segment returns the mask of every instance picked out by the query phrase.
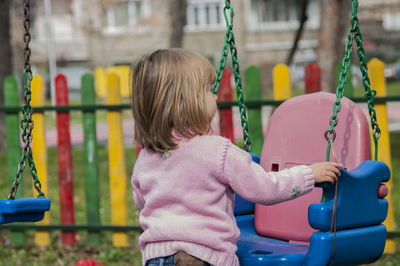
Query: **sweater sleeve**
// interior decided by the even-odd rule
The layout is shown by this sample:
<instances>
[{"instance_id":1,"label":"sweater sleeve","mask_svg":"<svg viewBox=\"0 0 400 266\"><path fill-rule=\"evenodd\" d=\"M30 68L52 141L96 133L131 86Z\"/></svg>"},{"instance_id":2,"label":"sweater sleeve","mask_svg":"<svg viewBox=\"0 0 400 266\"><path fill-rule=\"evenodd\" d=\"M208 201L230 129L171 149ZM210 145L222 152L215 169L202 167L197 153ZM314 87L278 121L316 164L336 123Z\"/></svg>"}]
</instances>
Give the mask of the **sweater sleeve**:
<instances>
[{"instance_id":1,"label":"sweater sleeve","mask_svg":"<svg viewBox=\"0 0 400 266\"><path fill-rule=\"evenodd\" d=\"M140 190L140 188L136 178L135 178L133 174L131 181L133 189L133 199L138 209L141 210L144 208L144 199Z\"/></svg>"},{"instance_id":2,"label":"sweater sleeve","mask_svg":"<svg viewBox=\"0 0 400 266\"><path fill-rule=\"evenodd\" d=\"M314 175L310 167L305 165L300 165L282 170L278 172L267 172L258 164L253 162L249 154L229 142L227 142L225 147L227 151L222 154L226 157L223 160L223 169L221 177L223 182L227 183L238 194L249 201L265 205L270 205L296 198L309 192L314 188Z\"/></svg>"}]
</instances>

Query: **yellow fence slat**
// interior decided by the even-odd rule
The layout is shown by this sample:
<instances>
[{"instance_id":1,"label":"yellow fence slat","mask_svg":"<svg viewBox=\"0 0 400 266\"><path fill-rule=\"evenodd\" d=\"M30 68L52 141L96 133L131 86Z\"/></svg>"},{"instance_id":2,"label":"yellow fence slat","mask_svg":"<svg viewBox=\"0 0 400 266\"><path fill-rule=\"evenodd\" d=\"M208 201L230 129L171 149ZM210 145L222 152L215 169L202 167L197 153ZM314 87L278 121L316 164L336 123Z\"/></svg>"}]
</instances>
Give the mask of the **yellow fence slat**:
<instances>
[{"instance_id":1,"label":"yellow fence slat","mask_svg":"<svg viewBox=\"0 0 400 266\"><path fill-rule=\"evenodd\" d=\"M102 99L106 97L106 71L101 67L96 67L93 72L94 72L95 82L95 89L97 97L102 98Z\"/></svg>"},{"instance_id":2,"label":"yellow fence slat","mask_svg":"<svg viewBox=\"0 0 400 266\"><path fill-rule=\"evenodd\" d=\"M290 72L288 66L284 64L277 64L273 69L273 78L274 96L274 100L285 100L290 98L291 96L291 91Z\"/></svg>"},{"instance_id":3,"label":"yellow fence slat","mask_svg":"<svg viewBox=\"0 0 400 266\"><path fill-rule=\"evenodd\" d=\"M129 80L130 66L126 65L121 65L119 66L115 66L109 67L107 70L109 71L106 73L114 73L118 75L120 79L121 96L125 98L130 96L129 87Z\"/></svg>"},{"instance_id":4,"label":"yellow fence slat","mask_svg":"<svg viewBox=\"0 0 400 266\"><path fill-rule=\"evenodd\" d=\"M45 134L45 118L44 113L35 113L32 115L33 123L34 123L32 143L32 151L38 175L42 186L42 190L48 198L47 171L47 150ZM33 107L44 106L45 104L45 95L43 81L38 75L34 75L32 80L31 87L32 96L31 100L31 104ZM50 236L49 232L45 231L37 231L35 234L35 241L36 245L41 246L50 246ZM42 225L46 225L50 223L49 213L45 211L45 215L43 220L36 223ZM33 192L34 196L37 196L37 192L35 188L33 188Z\"/></svg>"},{"instance_id":5,"label":"yellow fence slat","mask_svg":"<svg viewBox=\"0 0 400 266\"><path fill-rule=\"evenodd\" d=\"M385 162L389 167L392 172L392 169L390 143L387 113L387 108L386 103L376 103L375 106L376 114L378 123L381 130L381 135L379 140L378 151L378 160ZM384 64L381 60L375 59L370 60L368 64L368 72L370 79L371 84L371 88L377 91L377 97L387 97L386 88L386 82L384 74ZM386 198L389 203L388 215L384 223L388 230L389 231L394 231L395 227L393 207L392 194L392 178L385 184L388 186L389 192L388 196ZM395 241L394 239L388 239L386 243L385 249L385 253L390 254L394 254L396 250ZM374 142L371 140L371 153L374 158L375 151Z\"/></svg>"},{"instance_id":6,"label":"yellow fence slat","mask_svg":"<svg viewBox=\"0 0 400 266\"><path fill-rule=\"evenodd\" d=\"M122 97L126 98L130 96L129 83L130 65L121 65L119 66L113 66L106 68L98 67L94 69L95 83L96 93L97 97L104 99L107 93L107 76L112 73L116 74L119 78L121 93Z\"/></svg>"},{"instance_id":7,"label":"yellow fence slat","mask_svg":"<svg viewBox=\"0 0 400 266\"><path fill-rule=\"evenodd\" d=\"M126 191L126 179L123 141L122 118L122 113L120 110L112 111L108 111L107 115L109 134L108 146L109 152L109 164L110 186L112 217L112 224L122 226L127 224L127 214ZM107 76L107 104L112 105L121 104L120 80L117 74L112 73ZM127 234L122 232L113 232L113 246L122 247L128 246L128 241Z\"/></svg>"}]
</instances>

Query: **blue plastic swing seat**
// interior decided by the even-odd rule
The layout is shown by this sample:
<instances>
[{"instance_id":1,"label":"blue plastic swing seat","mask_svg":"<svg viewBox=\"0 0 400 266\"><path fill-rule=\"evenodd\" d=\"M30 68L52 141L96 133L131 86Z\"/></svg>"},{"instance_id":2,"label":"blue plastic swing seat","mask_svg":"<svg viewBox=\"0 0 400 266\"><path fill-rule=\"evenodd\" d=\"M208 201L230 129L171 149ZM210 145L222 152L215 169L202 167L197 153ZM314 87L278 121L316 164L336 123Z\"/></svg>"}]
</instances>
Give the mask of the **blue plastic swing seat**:
<instances>
[{"instance_id":1,"label":"blue plastic swing seat","mask_svg":"<svg viewBox=\"0 0 400 266\"><path fill-rule=\"evenodd\" d=\"M342 169L339 181L336 222L336 238L330 233L335 191L335 185L323 184L324 198L321 188L314 188L312 192L299 198L270 206L255 205L236 195L235 199L235 216L241 234L237 242L238 249L236 253L242 266L291 265L322 266L331 265L354 265L372 263L382 255L386 240L386 228L382 223L386 217L388 209L388 203L383 192L381 183L389 181L390 171L386 163L370 160L370 139L368 122L364 113L359 106L345 97L341 100L340 122L336 128L336 138L335 145L337 158L349 171ZM308 165L325 159L327 142L323 135L327 127L326 118L332 114L332 105L336 100L336 94L322 92L294 97L281 104L273 113L264 136L263 150L260 159L252 155L254 161L259 161L261 166L268 172L303 164Z\"/></svg>"},{"instance_id":2,"label":"blue plastic swing seat","mask_svg":"<svg viewBox=\"0 0 400 266\"><path fill-rule=\"evenodd\" d=\"M15 222L36 222L42 220L45 212L50 210L50 198L19 198L21 199L7 200L0 200L0 224L10 223Z\"/></svg>"},{"instance_id":3,"label":"blue plastic swing seat","mask_svg":"<svg viewBox=\"0 0 400 266\"><path fill-rule=\"evenodd\" d=\"M237 254L242 266L287 265L305 265L309 266L320 265L355 265L371 263L375 261L382 255L386 240L386 228L382 223L386 218L388 207L388 201L377 197L378 186L382 182L387 182L390 177L390 172L388 167L385 163L377 161L366 161L352 171L341 169L338 196L336 226L337 234L334 242L334 234L329 232L331 226L332 212L334 201L335 185L324 184L324 188L326 197L324 202L311 204L308 210L309 223L313 228L318 230L311 236L310 243L300 244L279 240L258 235L254 228L254 214L236 215L236 221L241 233L237 243L238 249ZM335 241L335 253L332 257L334 243Z\"/></svg>"}]
</instances>

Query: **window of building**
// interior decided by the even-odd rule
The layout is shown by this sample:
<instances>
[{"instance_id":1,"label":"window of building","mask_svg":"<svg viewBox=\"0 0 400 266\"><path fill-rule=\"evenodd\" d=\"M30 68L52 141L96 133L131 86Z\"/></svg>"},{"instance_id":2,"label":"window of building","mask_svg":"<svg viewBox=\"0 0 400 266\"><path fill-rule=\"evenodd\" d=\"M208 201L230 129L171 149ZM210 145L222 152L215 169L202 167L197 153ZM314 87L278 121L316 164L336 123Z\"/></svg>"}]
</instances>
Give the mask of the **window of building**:
<instances>
[{"instance_id":1,"label":"window of building","mask_svg":"<svg viewBox=\"0 0 400 266\"><path fill-rule=\"evenodd\" d=\"M207 30L220 29L225 27L225 22L223 18L223 9L225 4L224 0L188 0L187 21L186 30Z\"/></svg>"},{"instance_id":2,"label":"window of building","mask_svg":"<svg viewBox=\"0 0 400 266\"><path fill-rule=\"evenodd\" d=\"M400 12L392 12L390 13L386 13L382 15L383 27L385 30L392 31L396 31L400 30Z\"/></svg>"},{"instance_id":3,"label":"window of building","mask_svg":"<svg viewBox=\"0 0 400 266\"><path fill-rule=\"evenodd\" d=\"M297 0L246 0L246 7L247 11L246 18L248 28L255 30L266 28L267 29L274 29L279 30L297 28L301 14L301 6L299 5ZM308 6L308 20L306 26L317 27L319 23L319 0L311 0Z\"/></svg>"},{"instance_id":4,"label":"window of building","mask_svg":"<svg viewBox=\"0 0 400 266\"><path fill-rule=\"evenodd\" d=\"M255 0L251 0L251 9L252 14L256 14L256 18L259 23L269 22L286 21L297 20L299 16L299 12L295 5L295 0L261 0L263 1Z\"/></svg>"},{"instance_id":5,"label":"window of building","mask_svg":"<svg viewBox=\"0 0 400 266\"><path fill-rule=\"evenodd\" d=\"M106 13L106 25L107 31L118 31L131 28L138 26L140 20L149 16L149 5L148 0L119 0L111 3L107 6Z\"/></svg>"}]
</instances>

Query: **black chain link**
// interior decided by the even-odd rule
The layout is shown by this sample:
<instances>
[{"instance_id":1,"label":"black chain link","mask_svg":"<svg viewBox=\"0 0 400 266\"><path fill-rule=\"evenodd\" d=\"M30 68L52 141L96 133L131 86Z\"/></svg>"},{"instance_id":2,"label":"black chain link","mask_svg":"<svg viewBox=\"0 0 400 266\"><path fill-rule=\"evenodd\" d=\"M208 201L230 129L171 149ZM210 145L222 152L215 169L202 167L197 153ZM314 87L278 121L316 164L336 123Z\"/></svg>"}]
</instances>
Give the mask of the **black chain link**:
<instances>
[{"instance_id":1,"label":"black chain link","mask_svg":"<svg viewBox=\"0 0 400 266\"><path fill-rule=\"evenodd\" d=\"M23 4L24 10L24 18L23 22L24 28L24 41L25 45L24 50L24 59L25 57L24 69L26 70L26 74L27 74L29 79L32 74L30 61L31 51L31 50L29 46L31 40L31 36L29 31L30 29L30 0L24 0L24 6Z\"/></svg>"},{"instance_id":2,"label":"black chain link","mask_svg":"<svg viewBox=\"0 0 400 266\"><path fill-rule=\"evenodd\" d=\"M33 159L31 146L33 125L32 114L32 108L30 103L31 99L31 88L32 74L30 60L31 52L29 44L31 40L31 36L29 31L30 27L30 0L24 0L24 18L23 22L25 31L24 36L25 47L24 50L24 57L25 59L23 76L24 84L24 104L22 108L23 113L23 117L20 124L22 131L21 137L24 145L18 168L12 187L8 196L8 199L14 199L22 179L23 172L26 165L25 161L27 158L35 188L38 192L38 197L44 197L44 194L41 190L41 184L37 176L37 170Z\"/></svg>"}]
</instances>

